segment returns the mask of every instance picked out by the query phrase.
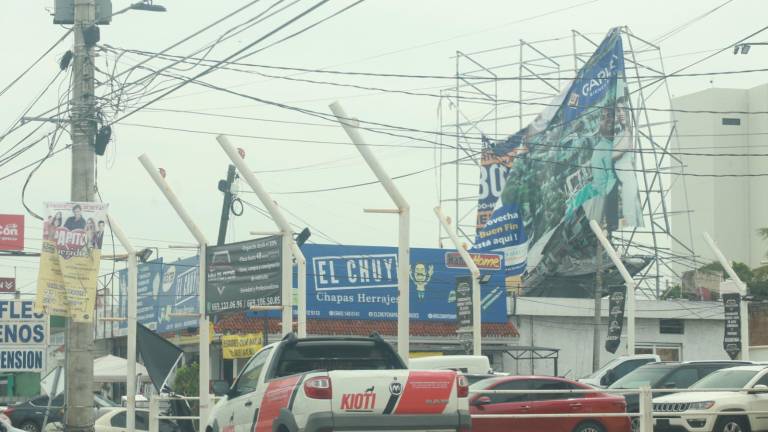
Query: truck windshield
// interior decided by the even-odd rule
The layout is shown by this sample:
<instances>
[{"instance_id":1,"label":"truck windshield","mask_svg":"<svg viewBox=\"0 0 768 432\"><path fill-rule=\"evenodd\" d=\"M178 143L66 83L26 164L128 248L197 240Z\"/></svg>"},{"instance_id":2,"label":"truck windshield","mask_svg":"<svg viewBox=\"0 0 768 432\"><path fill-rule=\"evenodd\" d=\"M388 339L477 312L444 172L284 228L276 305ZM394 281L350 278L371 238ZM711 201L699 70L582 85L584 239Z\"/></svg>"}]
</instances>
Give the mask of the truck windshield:
<instances>
[{"instance_id":1,"label":"truck windshield","mask_svg":"<svg viewBox=\"0 0 768 432\"><path fill-rule=\"evenodd\" d=\"M317 370L372 370L405 369L405 365L393 350L386 344L373 341L336 341L326 340L318 341L306 340L285 346L280 354L275 372L276 377L285 376Z\"/></svg>"},{"instance_id":2,"label":"truck windshield","mask_svg":"<svg viewBox=\"0 0 768 432\"><path fill-rule=\"evenodd\" d=\"M643 385L648 385L652 388L655 388L656 384L672 370L675 366L663 367L657 367L641 367L631 372L612 384L609 388L616 389L633 389L638 388Z\"/></svg>"},{"instance_id":3,"label":"truck windshield","mask_svg":"<svg viewBox=\"0 0 768 432\"><path fill-rule=\"evenodd\" d=\"M586 379L596 378L602 376L607 370L611 369L623 361L623 358L615 358L605 364L597 370L588 375L581 378Z\"/></svg>"},{"instance_id":4,"label":"truck windshield","mask_svg":"<svg viewBox=\"0 0 768 432\"><path fill-rule=\"evenodd\" d=\"M741 370L720 370L712 373L703 378L689 388L708 389L741 389L758 373L757 371Z\"/></svg>"}]
</instances>

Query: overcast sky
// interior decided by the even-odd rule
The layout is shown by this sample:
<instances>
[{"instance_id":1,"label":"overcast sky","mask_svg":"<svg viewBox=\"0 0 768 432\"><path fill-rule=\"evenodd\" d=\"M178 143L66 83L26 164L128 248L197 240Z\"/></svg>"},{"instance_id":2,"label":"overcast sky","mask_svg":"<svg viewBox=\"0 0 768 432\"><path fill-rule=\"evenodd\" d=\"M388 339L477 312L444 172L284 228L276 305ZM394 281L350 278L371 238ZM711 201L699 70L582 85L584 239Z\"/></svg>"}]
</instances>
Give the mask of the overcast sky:
<instances>
[{"instance_id":1,"label":"overcast sky","mask_svg":"<svg viewBox=\"0 0 768 432\"><path fill-rule=\"evenodd\" d=\"M98 159L98 186L112 213L139 247L158 247L166 258L191 255L193 251L167 250L168 245L191 244L192 238L136 159L144 152L168 173L167 179L212 244L216 240L222 195L215 186L225 174L228 160L215 141L215 132L264 138L232 137L232 142L245 150L248 163L265 186L298 226L314 226L312 242L356 244L395 245L398 224L395 216L364 214L362 208L389 208L393 205L378 184L329 192L291 193L364 183L375 179L341 128L322 119L191 84L150 106L159 110L143 110L116 125L107 155ZM653 41L721 4L723 0L466 1L450 0L368 0L301 35L247 58L248 63L316 69L327 68L348 71L452 76L455 72L455 51L474 52L529 41L558 39L538 45L549 55L572 54L572 28L599 42L612 26L628 26L636 36ZM215 71L203 80L270 101L325 113L333 100L341 101L349 115L370 121L425 131L439 130L439 99L290 81L231 71ZM155 0L169 9L167 13L132 11L115 17L113 24L101 27L101 44L133 50L159 51L248 2L243 0ZM768 7L764 0L733 0L711 15L695 21L660 43L667 74L763 28ZM0 28L4 57L0 71L0 88L5 87L66 31L52 23L53 0L4 0L0 5ZM411 235L413 246L436 247L439 230L432 209L438 202L439 170L431 170L396 181L413 208ZM365 131L366 138L392 177L433 167L440 157L429 143ZM6 131L58 72L58 59L71 45L71 35L0 99L0 131ZM41 214L43 201L68 201L70 193L70 154L63 152L47 161L31 179L25 199L32 210ZM314 0L283 1L272 10L291 5L282 12L215 47L207 58L223 59L314 4ZM455 81L442 79L411 79L304 74L293 77L436 94ZM682 95L714 86L747 88L766 82L765 72L730 76L669 79L672 95ZM219 38L223 33L273 6L275 0L264 0L170 52L186 56ZM764 68L768 47L756 47L750 55L734 56L730 49L688 70L698 72ZM29 170L0 181L0 213L24 214L20 192ZM0 276L11 276L15 268L23 291L33 291L38 260L27 258L0 258ZM270 221L247 206L243 215L232 220L228 241L248 239L250 230L274 230ZM108 72L124 70L147 57L129 53L118 58L113 52L99 51L97 79L108 82ZM331 0L285 31L259 44L256 49L350 5L351 1ZM49 110L66 92L68 83L63 73L29 113L34 116ZM0 168L0 178L44 156L48 149L42 142ZM515 62L515 48L477 55L486 66ZM27 250L40 250L41 223L27 215ZM0 141L0 154L15 145L39 124L30 124ZM171 110L307 123L295 124L178 113ZM562 77L572 76L573 58L562 57ZM500 135L515 133L517 122L500 122ZM668 108L668 97L660 92L653 100L653 107ZM274 75L293 75L290 71L244 68ZM49 123L31 136L40 137L54 129ZM197 133L155 129L149 126L193 130ZM114 0L115 11L129 4L128 0ZM256 203L255 195L242 192L241 199ZM427 133L407 133L433 141L436 137ZM139 69L130 76L130 82L148 73ZM502 88L499 98L518 98ZM97 91L98 96L112 91L108 84ZM768 41L768 31L752 40ZM455 116L444 104L443 116ZM169 62L155 61L148 65L159 67ZM69 144L67 135L57 145ZM655 52L645 53L651 63Z\"/></svg>"}]
</instances>

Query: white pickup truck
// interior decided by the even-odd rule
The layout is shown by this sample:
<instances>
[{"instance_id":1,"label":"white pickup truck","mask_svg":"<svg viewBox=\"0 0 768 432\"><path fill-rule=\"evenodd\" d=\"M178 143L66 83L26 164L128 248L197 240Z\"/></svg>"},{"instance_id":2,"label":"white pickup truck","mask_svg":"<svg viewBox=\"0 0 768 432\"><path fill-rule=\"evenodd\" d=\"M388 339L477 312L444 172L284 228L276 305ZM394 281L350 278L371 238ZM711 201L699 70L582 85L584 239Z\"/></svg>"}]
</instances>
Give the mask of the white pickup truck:
<instances>
[{"instance_id":1,"label":"white pickup truck","mask_svg":"<svg viewBox=\"0 0 768 432\"><path fill-rule=\"evenodd\" d=\"M312 432L384 430L395 431L469 431L471 427L468 402L468 385L465 377L453 371L408 370L402 360L389 344L376 334L368 338L354 337L310 338L300 339L290 334L280 342L266 346L250 359L229 390L224 393L215 384L214 391L222 397L212 410L205 432Z\"/></svg>"}]
</instances>

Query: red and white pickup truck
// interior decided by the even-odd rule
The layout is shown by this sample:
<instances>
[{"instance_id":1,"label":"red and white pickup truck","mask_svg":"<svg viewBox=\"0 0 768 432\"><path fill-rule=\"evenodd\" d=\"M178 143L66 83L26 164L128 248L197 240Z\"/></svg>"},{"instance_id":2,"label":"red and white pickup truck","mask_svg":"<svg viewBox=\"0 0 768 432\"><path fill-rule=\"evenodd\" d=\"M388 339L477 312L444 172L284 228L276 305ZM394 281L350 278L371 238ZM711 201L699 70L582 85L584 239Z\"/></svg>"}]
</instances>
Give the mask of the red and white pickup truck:
<instances>
[{"instance_id":1,"label":"red and white pickup truck","mask_svg":"<svg viewBox=\"0 0 768 432\"><path fill-rule=\"evenodd\" d=\"M297 338L291 333L278 343L266 346L252 357L243 369L232 386L215 406L209 418L206 432L319 432L342 431L469 431L471 427L468 400L468 384L465 377L453 371L431 371L409 370L392 347L376 334L368 338L358 337Z\"/></svg>"}]
</instances>

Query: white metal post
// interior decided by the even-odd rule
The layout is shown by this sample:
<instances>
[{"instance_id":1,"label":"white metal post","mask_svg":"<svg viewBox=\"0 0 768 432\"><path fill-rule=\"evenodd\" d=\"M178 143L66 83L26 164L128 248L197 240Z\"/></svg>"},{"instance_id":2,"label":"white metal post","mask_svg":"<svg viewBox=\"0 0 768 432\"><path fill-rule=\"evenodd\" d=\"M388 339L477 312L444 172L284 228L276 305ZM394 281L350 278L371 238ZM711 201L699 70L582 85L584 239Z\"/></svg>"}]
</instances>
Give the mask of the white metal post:
<instances>
[{"instance_id":1,"label":"white metal post","mask_svg":"<svg viewBox=\"0 0 768 432\"><path fill-rule=\"evenodd\" d=\"M653 432L654 421L653 420L653 415L652 392L650 386L644 385L639 388L639 428L638 432Z\"/></svg>"},{"instance_id":2,"label":"white metal post","mask_svg":"<svg viewBox=\"0 0 768 432\"><path fill-rule=\"evenodd\" d=\"M740 330L742 342L742 347L740 355L740 360L749 360L750 356L749 314L748 307L748 303L745 297L747 294L746 286L736 273L731 264L708 233L704 232L703 237L730 278L737 284L741 299L740 305L741 325Z\"/></svg>"},{"instance_id":3,"label":"white metal post","mask_svg":"<svg viewBox=\"0 0 768 432\"><path fill-rule=\"evenodd\" d=\"M471 274L472 280L472 311L473 325L472 329L473 345L473 354L477 356L482 355L481 332L482 327L481 306L481 297L479 279L480 281L480 273L479 269L469 253L463 248L455 232L451 227L449 221L440 207L434 207L434 211L438 218L442 226L450 238L458 252Z\"/></svg>"},{"instance_id":4,"label":"white metal post","mask_svg":"<svg viewBox=\"0 0 768 432\"><path fill-rule=\"evenodd\" d=\"M307 336L306 326L307 316L307 311L306 307L307 303L306 282L307 276L306 263L306 259L299 247L293 240L291 243L291 249L298 267L298 307L297 311L298 327L298 336L302 338Z\"/></svg>"},{"instance_id":5,"label":"white metal post","mask_svg":"<svg viewBox=\"0 0 768 432\"><path fill-rule=\"evenodd\" d=\"M138 270L137 257L136 252L127 236L113 216L108 215L108 219L111 230L116 236L128 255L127 261L128 265L127 308L127 348L126 405L126 427L129 432L135 430L135 410L136 406L135 402L137 382L136 376L137 350L137 284Z\"/></svg>"},{"instance_id":6,"label":"white metal post","mask_svg":"<svg viewBox=\"0 0 768 432\"><path fill-rule=\"evenodd\" d=\"M206 252L207 240L203 234L186 211L173 191L146 154L142 154L139 159L142 164L198 243L200 249L199 268L199 312L198 316L199 336L199 398L200 424L205 426L210 408L210 395L209 391L210 371L210 355L209 324L206 315L205 290Z\"/></svg>"},{"instance_id":7,"label":"white metal post","mask_svg":"<svg viewBox=\"0 0 768 432\"><path fill-rule=\"evenodd\" d=\"M149 432L159 432L159 396L154 394L150 396L149 411ZM128 429L129 432L132 430Z\"/></svg>"},{"instance_id":8,"label":"white metal post","mask_svg":"<svg viewBox=\"0 0 768 432\"><path fill-rule=\"evenodd\" d=\"M283 236L282 247L282 289L281 294L283 307L282 312L282 331L284 335L293 331L292 303L292 265L291 254L293 254L299 264L299 308L298 312L299 328L299 337L306 337L306 278L301 277L301 265L307 263L298 247L292 247L295 243L291 226L269 194L263 187L247 164L225 135L218 135L217 141L270 214ZM302 297L301 291L305 291Z\"/></svg>"},{"instance_id":9,"label":"white metal post","mask_svg":"<svg viewBox=\"0 0 768 432\"><path fill-rule=\"evenodd\" d=\"M374 173L398 209L399 218L398 231L398 308L397 313L398 317L397 348L399 354L404 361L408 362L410 350L409 320L410 316L410 293L409 289L410 255L409 239L410 235L410 207L389 176L379 163L360 134L357 121L349 118L339 103L335 102L329 106L331 110L368 165Z\"/></svg>"},{"instance_id":10,"label":"white metal post","mask_svg":"<svg viewBox=\"0 0 768 432\"><path fill-rule=\"evenodd\" d=\"M636 316L635 285L634 281L625 267L618 254L608 240L598 222L594 220L590 220L590 227L603 247L613 263L616 266L626 285L627 332L627 351L628 355L635 355L635 320Z\"/></svg>"}]
</instances>

